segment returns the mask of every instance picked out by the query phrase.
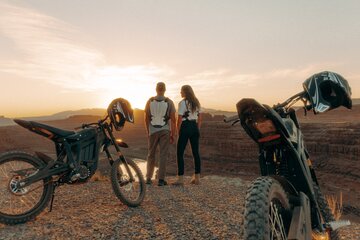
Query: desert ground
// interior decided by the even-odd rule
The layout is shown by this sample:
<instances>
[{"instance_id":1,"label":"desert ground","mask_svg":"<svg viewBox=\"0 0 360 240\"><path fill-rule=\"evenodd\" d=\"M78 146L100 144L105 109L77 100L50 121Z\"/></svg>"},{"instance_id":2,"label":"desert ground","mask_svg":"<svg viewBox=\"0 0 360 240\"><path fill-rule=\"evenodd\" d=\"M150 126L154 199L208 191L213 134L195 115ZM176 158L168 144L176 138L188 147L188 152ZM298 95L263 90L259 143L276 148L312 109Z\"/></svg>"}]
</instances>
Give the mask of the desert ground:
<instances>
[{"instance_id":1,"label":"desert ground","mask_svg":"<svg viewBox=\"0 0 360 240\"><path fill-rule=\"evenodd\" d=\"M202 180L202 184L198 186L188 184L182 187L167 186L163 187L151 186L147 188L146 198L139 208L130 208L120 203L113 193L109 180L91 181L84 185L66 186L58 189L52 212L45 211L33 221L22 225L10 226L0 225L0 239L8 240L19 239L105 239L113 240L118 239L207 239L241 239L241 229L240 224L242 220L243 202L243 197L250 182L237 178L213 176L205 176ZM360 224L354 222L353 226L343 228L340 233L340 240L353 240L360 239ZM190 181L190 177L186 177L186 181ZM171 176L169 180L175 180Z\"/></svg>"},{"instance_id":2,"label":"desert ground","mask_svg":"<svg viewBox=\"0 0 360 240\"><path fill-rule=\"evenodd\" d=\"M222 122L220 116L206 116L201 131L201 152L203 164L203 185L199 186L186 186L180 189L169 186L164 188L153 186L147 189L147 197L140 208L132 209L122 205L113 194L110 185L106 180L93 182L78 186L64 186L60 188L54 203L54 210L50 214L46 211L33 222L17 226L0 226L0 239L53 239L70 238L83 239L91 237L98 239L141 239L145 238L174 239L204 238L209 239L239 239L243 199L248 184L259 175L257 159L257 147L245 133L239 125L232 126ZM359 160L360 150L360 108L357 104L352 111L341 109L315 116L311 112L305 117L300 109L298 114L305 141L315 168L322 190L326 195L343 196L343 219L350 219L354 225L343 229L343 239L360 239L360 164ZM54 149L51 141L18 126L0 127L0 152L19 150L30 152L39 151L54 156ZM135 111L136 124L126 124L125 129L115 134L129 144L130 148L122 150L126 156L130 158L146 159L147 149L147 139L143 123L143 112ZM70 130L84 123L97 121L100 116L75 116L62 120L44 122L53 126ZM172 145L166 174L171 180L176 174L175 145ZM193 169L191 151L187 148L185 173L191 176ZM109 168L107 162L102 160L99 167L101 174L107 176Z\"/></svg>"}]
</instances>

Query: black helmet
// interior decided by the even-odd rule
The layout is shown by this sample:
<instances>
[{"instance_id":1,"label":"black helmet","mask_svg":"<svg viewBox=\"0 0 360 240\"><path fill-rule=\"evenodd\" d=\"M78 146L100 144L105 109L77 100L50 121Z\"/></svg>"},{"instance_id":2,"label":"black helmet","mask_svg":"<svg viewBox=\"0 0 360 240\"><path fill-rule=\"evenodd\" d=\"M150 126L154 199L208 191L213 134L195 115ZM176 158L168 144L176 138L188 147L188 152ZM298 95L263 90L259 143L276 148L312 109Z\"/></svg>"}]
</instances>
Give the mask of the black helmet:
<instances>
[{"instance_id":1,"label":"black helmet","mask_svg":"<svg viewBox=\"0 0 360 240\"><path fill-rule=\"evenodd\" d=\"M346 79L340 75L334 72L325 71L313 75L304 82L303 86L308 96L307 96L313 108L314 113L320 113L336 108L340 106L344 106L350 109L352 108L351 89Z\"/></svg>"},{"instance_id":2,"label":"black helmet","mask_svg":"<svg viewBox=\"0 0 360 240\"><path fill-rule=\"evenodd\" d=\"M134 121L133 109L132 109L130 104L127 100L122 98L118 98L118 99L113 100L110 104L107 109L108 115L110 118L112 124L115 128L117 131L121 130L124 125L126 120L127 121L133 123Z\"/></svg>"}]
</instances>

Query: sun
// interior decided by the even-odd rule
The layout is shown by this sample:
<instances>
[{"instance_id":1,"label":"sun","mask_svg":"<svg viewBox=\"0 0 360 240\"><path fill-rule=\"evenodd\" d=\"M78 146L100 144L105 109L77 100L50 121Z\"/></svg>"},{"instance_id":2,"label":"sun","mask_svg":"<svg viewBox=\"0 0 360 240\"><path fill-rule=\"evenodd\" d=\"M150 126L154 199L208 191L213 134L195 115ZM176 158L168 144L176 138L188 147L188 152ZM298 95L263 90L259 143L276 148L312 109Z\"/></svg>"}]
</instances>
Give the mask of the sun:
<instances>
[{"instance_id":1,"label":"sun","mask_svg":"<svg viewBox=\"0 0 360 240\"><path fill-rule=\"evenodd\" d=\"M150 97L154 95L154 91L149 87L151 86L136 86L129 85L125 86L122 86L121 89L109 89L103 92L98 98L98 103L102 103L100 105L100 107L105 108L107 108L111 101L117 98L123 98L129 101L133 109L137 108L138 109L144 109L147 101Z\"/></svg>"},{"instance_id":2,"label":"sun","mask_svg":"<svg viewBox=\"0 0 360 240\"><path fill-rule=\"evenodd\" d=\"M129 101L132 107L133 108L144 109L147 101L151 97L156 95L156 83L165 79L175 73L167 68L161 68L151 65L139 65L124 67L112 66L103 66L91 72L91 74L83 74L86 78L86 83L89 90L93 92L95 91L96 99L91 100L96 101L95 105L99 107L106 108L111 102L113 100L117 98L123 98Z\"/></svg>"}]
</instances>

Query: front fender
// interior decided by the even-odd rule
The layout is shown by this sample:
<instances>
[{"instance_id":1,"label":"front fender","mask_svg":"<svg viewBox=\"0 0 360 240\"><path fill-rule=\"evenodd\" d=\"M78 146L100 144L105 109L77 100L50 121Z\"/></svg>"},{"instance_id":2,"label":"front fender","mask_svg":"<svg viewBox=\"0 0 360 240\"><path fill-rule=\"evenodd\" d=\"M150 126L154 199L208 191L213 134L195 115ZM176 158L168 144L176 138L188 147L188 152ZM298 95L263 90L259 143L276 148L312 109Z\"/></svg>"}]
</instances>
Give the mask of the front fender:
<instances>
[{"instance_id":1,"label":"front fender","mask_svg":"<svg viewBox=\"0 0 360 240\"><path fill-rule=\"evenodd\" d=\"M299 194L299 193L293 185L285 178L281 176L273 175L269 176L271 177L279 182L282 187L283 187L286 192L292 195L298 196Z\"/></svg>"}]
</instances>

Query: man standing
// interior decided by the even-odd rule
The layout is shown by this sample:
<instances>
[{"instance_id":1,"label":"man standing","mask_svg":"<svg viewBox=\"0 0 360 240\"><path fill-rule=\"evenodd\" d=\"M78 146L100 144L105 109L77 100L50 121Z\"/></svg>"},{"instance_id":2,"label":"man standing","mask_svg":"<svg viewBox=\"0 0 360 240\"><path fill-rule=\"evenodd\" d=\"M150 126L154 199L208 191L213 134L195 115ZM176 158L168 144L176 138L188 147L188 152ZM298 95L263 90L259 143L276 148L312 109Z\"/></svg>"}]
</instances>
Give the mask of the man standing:
<instances>
[{"instance_id":1,"label":"man standing","mask_svg":"<svg viewBox=\"0 0 360 240\"><path fill-rule=\"evenodd\" d=\"M156 88L157 95L149 99L146 104L145 111L145 124L148 137L148 145L147 168L146 181L147 185L152 183L151 179L154 173L155 161L155 155L157 147L159 144L160 152L160 156L158 178L158 186L163 186L168 184L165 180L166 164L168 157L169 149L169 145L174 142L176 122L175 115L175 107L173 101L166 97L165 96L166 87L164 82L158 82ZM169 120L171 121L169 126Z\"/></svg>"}]
</instances>

